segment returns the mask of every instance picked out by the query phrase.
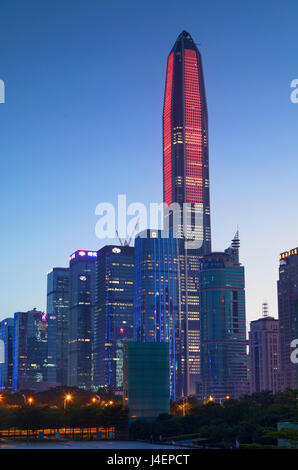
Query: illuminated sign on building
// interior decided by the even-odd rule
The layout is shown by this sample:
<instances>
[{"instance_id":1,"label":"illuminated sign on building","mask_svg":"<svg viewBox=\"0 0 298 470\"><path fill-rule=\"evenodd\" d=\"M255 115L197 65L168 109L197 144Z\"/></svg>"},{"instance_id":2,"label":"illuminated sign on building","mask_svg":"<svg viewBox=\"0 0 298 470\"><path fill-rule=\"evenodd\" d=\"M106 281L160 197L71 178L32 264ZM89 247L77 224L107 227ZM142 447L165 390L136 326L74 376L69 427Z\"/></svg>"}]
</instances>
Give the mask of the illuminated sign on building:
<instances>
[{"instance_id":1,"label":"illuminated sign on building","mask_svg":"<svg viewBox=\"0 0 298 470\"><path fill-rule=\"evenodd\" d=\"M112 250L113 253L119 254L121 251L122 250L116 247L115 246Z\"/></svg>"},{"instance_id":2,"label":"illuminated sign on building","mask_svg":"<svg viewBox=\"0 0 298 470\"><path fill-rule=\"evenodd\" d=\"M81 257L86 257L84 256L93 257L97 257L97 252L95 251L91 251L79 250L69 256L69 260L73 260L77 255Z\"/></svg>"}]
</instances>

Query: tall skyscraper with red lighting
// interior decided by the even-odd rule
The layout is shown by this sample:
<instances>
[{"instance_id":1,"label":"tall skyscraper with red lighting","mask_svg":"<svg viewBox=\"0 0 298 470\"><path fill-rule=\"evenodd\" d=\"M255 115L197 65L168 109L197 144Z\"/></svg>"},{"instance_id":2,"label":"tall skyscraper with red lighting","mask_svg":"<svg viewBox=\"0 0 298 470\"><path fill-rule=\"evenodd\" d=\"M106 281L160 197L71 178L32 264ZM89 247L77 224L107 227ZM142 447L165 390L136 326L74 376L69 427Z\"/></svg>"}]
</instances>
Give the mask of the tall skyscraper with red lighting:
<instances>
[{"instance_id":1,"label":"tall skyscraper with red lighting","mask_svg":"<svg viewBox=\"0 0 298 470\"><path fill-rule=\"evenodd\" d=\"M199 280L200 258L211 251L209 187L208 123L207 108L201 55L189 32L183 31L178 37L168 57L166 77L163 116L163 175L164 203L174 208L165 214L165 221L168 215L169 228L175 221L175 232L177 237L181 239L179 252L180 268L180 331L181 339L180 343L179 360L177 366L180 370L181 386L176 395L187 395L198 392L200 381L200 319L199 296ZM177 219L173 216L177 211L177 202L180 206L180 214Z\"/></svg>"}]
</instances>

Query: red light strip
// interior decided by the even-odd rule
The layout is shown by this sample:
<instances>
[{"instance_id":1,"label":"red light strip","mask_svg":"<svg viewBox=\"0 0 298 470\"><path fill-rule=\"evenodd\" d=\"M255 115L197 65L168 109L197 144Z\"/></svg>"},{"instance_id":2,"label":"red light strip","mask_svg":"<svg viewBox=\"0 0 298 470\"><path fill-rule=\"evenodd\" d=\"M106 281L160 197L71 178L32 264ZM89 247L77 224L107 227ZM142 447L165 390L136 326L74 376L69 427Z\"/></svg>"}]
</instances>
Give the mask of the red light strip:
<instances>
[{"instance_id":1,"label":"red light strip","mask_svg":"<svg viewBox=\"0 0 298 470\"><path fill-rule=\"evenodd\" d=\"M198 64L196 50L185 49L184 60L184 68L185 84L184 92L185 98L185 138L186 160L185 168L186 174L186 198L188 203L203 203L203 178L202 155L203 138L202 131L202 107L201 103Z\"/></svg>"},{"instance_id":2,"label":"red light strip","mask_svg":"<svg viewBox=\"0 0 298 470\"><path fill-rule=\"evenodd\" d=\"M169 205L172 203L172 151L171 120L172 98L173 72L173 51L168 58L166 85L164 108L163 117L163 142L164 164L164 202Z\"/></svg>"}]
</instances>

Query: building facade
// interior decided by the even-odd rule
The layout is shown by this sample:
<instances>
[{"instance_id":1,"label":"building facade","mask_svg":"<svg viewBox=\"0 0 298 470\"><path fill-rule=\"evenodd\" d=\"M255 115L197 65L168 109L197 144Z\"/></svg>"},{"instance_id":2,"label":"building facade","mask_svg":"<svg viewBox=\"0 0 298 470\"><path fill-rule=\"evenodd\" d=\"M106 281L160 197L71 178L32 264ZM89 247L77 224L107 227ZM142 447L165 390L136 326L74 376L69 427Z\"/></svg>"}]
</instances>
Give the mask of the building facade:
<instances>
[{"instance_id":1,"label":"building facade","mask_svg":"<svg viewBox=\"0 0 298 470\"><path fill-rule=\"evenodd\" d=\"M69 275L70 284L69 323L69 330L68 341L69 345L68 352L68 386L76 386L85 389L91 389L92 385L92 350L93 328L93 313L95 297L95 268L97 256L97 251L79 250L70 256Z\"/></svg>"},{"instance_id":2,"label":"building facade","mask_svg":"<svg viewBox=\"0 0 298 470\"><path fill-rule=\"evenodd\" d=\"M13 391L19 391L29 389L35 390L41 382L47 382L48 339L48 317L46 313L34 309L27 312L15 312L14 317L13 344Z\"/></svg>"},{"instance_id":3,"label":"building facade","mask_svg":"<svg viewBox=\"0 0 298 470\"><path fill-rule=\"evenodd\" d=\"M70 295L69 286L69 268L61 268L57 267L52 269L47 276L47 303L48 325L48 381L60 383L62 386L67 385L68 355L68 343L69 305L69 299Z\"/></svg>"},{"instance_id":4,"label":"building facade","mask_svg":"<svg viewBox=\"0 0 298 470\"><path fill-rule=\"evenodd\" d=\"M168 355L169 351L167 343L162 342L127 342L124 347L124 370L123 401L124 405L128 407L130 422L139 419L153 420L163 413L169 414L170 410L169 377L169 359Z\"/></svg>"},{"instance_id":5,"label":"building facade","mask_svg":"<svg viewBox=\"0 0 298 470\"><path fill-rule=\"evenodd\" d=\"M279 279L277 284L278 290L278 308L279 330L280 365L280 370L281 388L297 388L297 365L291 361L291 354L293 351L291 344L294 339L298 339L298 247L289 251L280 254Z\"/></svg>"},{"instance_id":6,"label":"building facade","mask_svg":"<svg viewBox=\"0 0 298 470\"><path fill-rule=\"evenodd\" d=\"M123 384L123 342L133 339L133 290L134 268L134 247L124 246L107 245L97 252L96 285L96 297L94 313L94 343L93 347L94 369L94 375L93 384L95 388L100 387L104 387L116 390L122 388Z\"/></svg>"},{"instance_id":7,"label":"building facade","mask_svg":"<svg viewBox=\"0 0 298 470\"><path fill-rule=\"evenodd\" d=\"M170 397L174 400L182 394L182 383L181 370L179 370L181 349L180 344L180 325L179 296L179 264L178 241L171 232L166 237L161 230L147 230L138 234L135 240L135 267L134 290L134 340L144 342L167 342L169 349Z\"/></svg>"},{"instance_id":8,"label":"building facade","mask_svg":"<svg viewBox=\"0 0 298 470\"><path fill-rule=\"evenodd\" d=\"M12 391L13 360L13 328L14 322L13 318L8 318L0 321L0 339L2 342L1 346L3 347L3 361L0 361L0 390Z\"/></svg>"},{"instance_id":9,"label":"building facade","mask_svg":"<svg viewBox=\"0 0 298 470\"><path fill-rule=\"evenodd\" d=\"M228 397L236 398L248 392L246 341L245 300L244 268L228 253L215 252L204 257L201 262L200 281L201 309L201 362L202 372L201 377L203 399L211 396L217 401L221 401Z\"/></svg>"},{"instance_id":10,"label":"building facade","mask_svg":"<svg viewBox=\"0 0 298 470\"><path fill-rule=\"evenodd\" d=\"M184 337L181 346L181 368L183 375L183 384L182 395L187 395L196 392L200 377L200 324L199 291L199 277L200 257L209 253L211 248L209 184L208 120L206 98L201 55L195 43L188 32L183 31L178 37L168 57L166 79L163 114L163 183L164 203L172 209L165 211L164 222L165 228L169 227L180 240L179 254L180 262L181 320L181 333Z\"/></svg>"},{"instance_id":11,"label":"building facade","mask_svg":"<svg viewBox=\"0 0 298 470\"><path fill-rule=\"evenodd\" d=\"M249 342L249 361L250 383L250 393L259 392L265 390L270 390L275 394L279 389L279 355L278 332L278 320L268 316L263 316L263 317L250 323Z\"/></svg>"}]
</instances>

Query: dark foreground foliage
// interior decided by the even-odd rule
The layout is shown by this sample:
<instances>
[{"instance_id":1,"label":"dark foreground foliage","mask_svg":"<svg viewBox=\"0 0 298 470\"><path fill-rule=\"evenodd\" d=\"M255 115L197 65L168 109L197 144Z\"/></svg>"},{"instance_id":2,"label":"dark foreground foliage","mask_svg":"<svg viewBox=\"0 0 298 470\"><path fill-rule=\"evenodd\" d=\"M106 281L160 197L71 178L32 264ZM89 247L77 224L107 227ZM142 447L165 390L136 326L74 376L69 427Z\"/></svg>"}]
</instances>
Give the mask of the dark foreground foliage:
<instances>
[{"instance_id":1,"label":"dark foreground foliage","mask_svg":"<svg viewBox=\"0 0 298 470\"><path fill-rule=\"evenodd\" d=\"M211 443L221 443L225 445L235 445L236 439L241 443L249 444L256 443L265 445L276 444L279 435L274 433L277 429L277 422L291 421L298 422L297 401L298 390L287 390L273 395L271 391L266 391L245 396L238 400L226 400L222 405L212 402L205 404L200 403L195 400L187 407L187 416L180 416L179 404L172 404L171 415L161 415L153 422L140 421L132 423L130 430L130 434L133 439L159 439L160 434L164 439L178 438L176 436L197 434L202 438Z\"/></svg>"}]
</instances>

